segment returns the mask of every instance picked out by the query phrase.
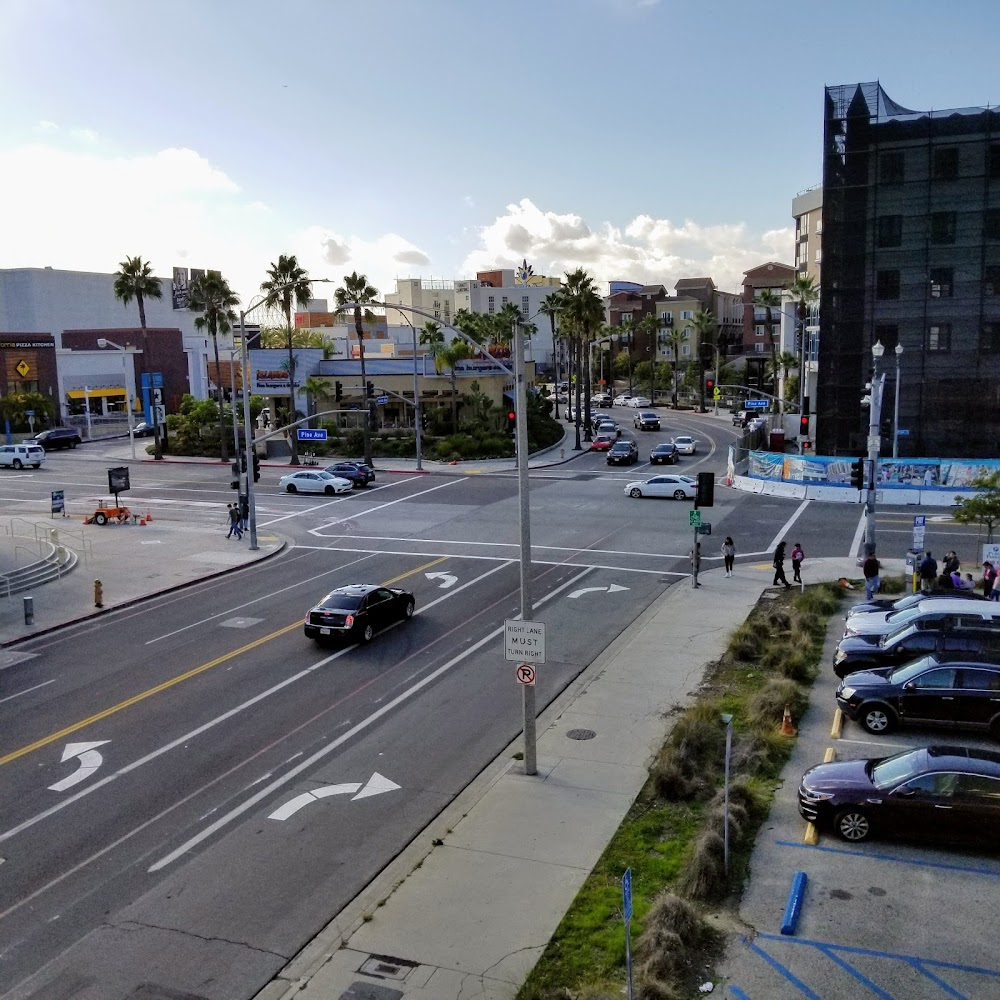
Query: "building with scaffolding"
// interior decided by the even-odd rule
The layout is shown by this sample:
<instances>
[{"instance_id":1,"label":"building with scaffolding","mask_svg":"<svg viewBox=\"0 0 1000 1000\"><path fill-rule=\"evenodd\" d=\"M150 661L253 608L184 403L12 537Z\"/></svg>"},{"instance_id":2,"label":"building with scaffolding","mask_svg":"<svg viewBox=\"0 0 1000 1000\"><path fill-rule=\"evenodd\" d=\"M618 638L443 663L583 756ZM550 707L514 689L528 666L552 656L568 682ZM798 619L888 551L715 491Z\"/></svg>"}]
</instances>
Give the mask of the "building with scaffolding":
<instances>
[{"instance_id":1,"label":"building with scaffolding","mask_svg":"<svg viewBox=\"0 0 1000 1000\"><path fill-rule=\"evenodd\" d=\"M883 454L898 428L899 456L995 457L1000 454L1000 110L981 107L918 113L898 105L877 82L826 87L822 208L823 244L816 452L823 454L860 454L865 451L869 416L860 402L873 369L872 346L879 341L886 350L879 370L887 375L882 414ZM897 364L899 373L899 427L892 426Z\"/></svg>"}]
</instances>

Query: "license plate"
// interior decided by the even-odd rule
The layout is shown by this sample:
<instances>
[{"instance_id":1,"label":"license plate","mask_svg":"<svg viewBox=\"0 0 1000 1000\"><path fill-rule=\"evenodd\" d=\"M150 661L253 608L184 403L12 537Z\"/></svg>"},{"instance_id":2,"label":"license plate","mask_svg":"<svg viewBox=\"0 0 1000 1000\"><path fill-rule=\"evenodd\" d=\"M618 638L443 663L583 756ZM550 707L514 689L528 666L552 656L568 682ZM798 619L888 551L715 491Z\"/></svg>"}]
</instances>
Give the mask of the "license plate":
<instances>
[{"instance_id":1,"label":"license plate","mask_svg":"<svg viewBox=\"0 0 1000 1000\"><path fill-rule=\"evenodd\" d=\"M323 635L328 635L332 632L330 628L320 628L320 634Z\"/></svg>"}]
</instances>

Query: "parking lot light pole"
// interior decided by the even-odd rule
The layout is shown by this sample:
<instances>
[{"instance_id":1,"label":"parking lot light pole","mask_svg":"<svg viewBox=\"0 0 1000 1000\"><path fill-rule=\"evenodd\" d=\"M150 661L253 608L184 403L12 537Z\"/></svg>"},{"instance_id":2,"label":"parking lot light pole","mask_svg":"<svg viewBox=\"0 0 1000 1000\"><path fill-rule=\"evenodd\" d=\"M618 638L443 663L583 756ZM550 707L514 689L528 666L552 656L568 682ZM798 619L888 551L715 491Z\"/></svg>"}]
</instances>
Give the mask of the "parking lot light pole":
<instances>
[{"instance_id":1,"label":"parking lot light pole","mask_svg":"<svg viewBox=\"0 0 1000 1000\"><path fill-rule=\"evenodd\" d=\"M873 368L869 401L870 420L867 445L868 485L865 508L865 542L864 553L865 557L874 556L876 547L875 534L875 522L877 465L880 449L880 430L882 395L885 376L878 373L878 363L884 353L884 347L879 340L872 346Z\"/></svg>"},{"instance_id":2,"label":"parking lot light pole","mask_svg":"<svg viewBox=\"0 0 1000 1000\"><path fill-rule=\"evenodd\" d=\"M131 449L131 460L136 461L134 421L131 403L131 397L128 382L128 376L126 358L130 352L124 347L104 337L97 339L98 348L110 347L119 351L122 357L127 416ZM89 436L89 399L88 401L88 438Z\"/></svg>"},{"instance_id":3,"label":"parking lot light pole","mask_svg":"<svg viewBox=\"0 0 1000 1000\"><path fill-rule=\"evenodd\" d=\"M899 416L900 390L900 363L903 350L902 344L897 343L894 351L896 359L896 370L893 429L893 450L892 455L894 459L898 458Z\"/></svg>"}]
</instances>

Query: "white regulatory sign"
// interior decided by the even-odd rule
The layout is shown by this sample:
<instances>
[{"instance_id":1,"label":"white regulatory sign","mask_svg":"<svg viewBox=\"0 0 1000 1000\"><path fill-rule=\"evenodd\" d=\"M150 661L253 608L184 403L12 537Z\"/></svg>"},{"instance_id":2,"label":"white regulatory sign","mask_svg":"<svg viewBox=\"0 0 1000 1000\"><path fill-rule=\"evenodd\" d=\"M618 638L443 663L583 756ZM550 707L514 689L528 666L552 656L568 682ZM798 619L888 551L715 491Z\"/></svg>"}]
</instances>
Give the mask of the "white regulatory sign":
<instances>
[{"instance_id":1,"label":"white regulatory sign","mask_svg":"<svg viewBox=\"0 0 1000 1000\"><path fill-rule=\"evenodd\" d=\"M516 679L519 684L527 686L535 686L535 670L530 664L519 664L516 670Z\"/></svg>"},{"instance_id":2,"label":"white regulatory sign","mask_svg":"<svg viewBox=\"0 0 1000 1000\"><path fill-rule=\"evenodd\" d=\"M505 660L540 664L545 662L545 626L541 622L505 620Z\"/></svg>"}]
</instances>

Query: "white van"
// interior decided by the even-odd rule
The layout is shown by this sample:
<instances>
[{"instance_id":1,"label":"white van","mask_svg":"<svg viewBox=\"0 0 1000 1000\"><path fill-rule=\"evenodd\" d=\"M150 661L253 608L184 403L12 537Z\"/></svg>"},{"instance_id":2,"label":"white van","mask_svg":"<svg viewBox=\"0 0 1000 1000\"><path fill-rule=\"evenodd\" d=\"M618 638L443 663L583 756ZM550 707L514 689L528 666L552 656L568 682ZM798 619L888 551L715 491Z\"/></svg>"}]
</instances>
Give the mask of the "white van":
<instances>
[{"instance_id":1,"label":"white van","mask_svg":"<svg viewBox=\"0 0 1000 1000\"><path fill-rule=\"evenodd\" d=\"M45 462L45 450L35 442L26 443L0 446L0 466L20 469L27 465L38 468Z\"/></svg>"}]
</instances>

